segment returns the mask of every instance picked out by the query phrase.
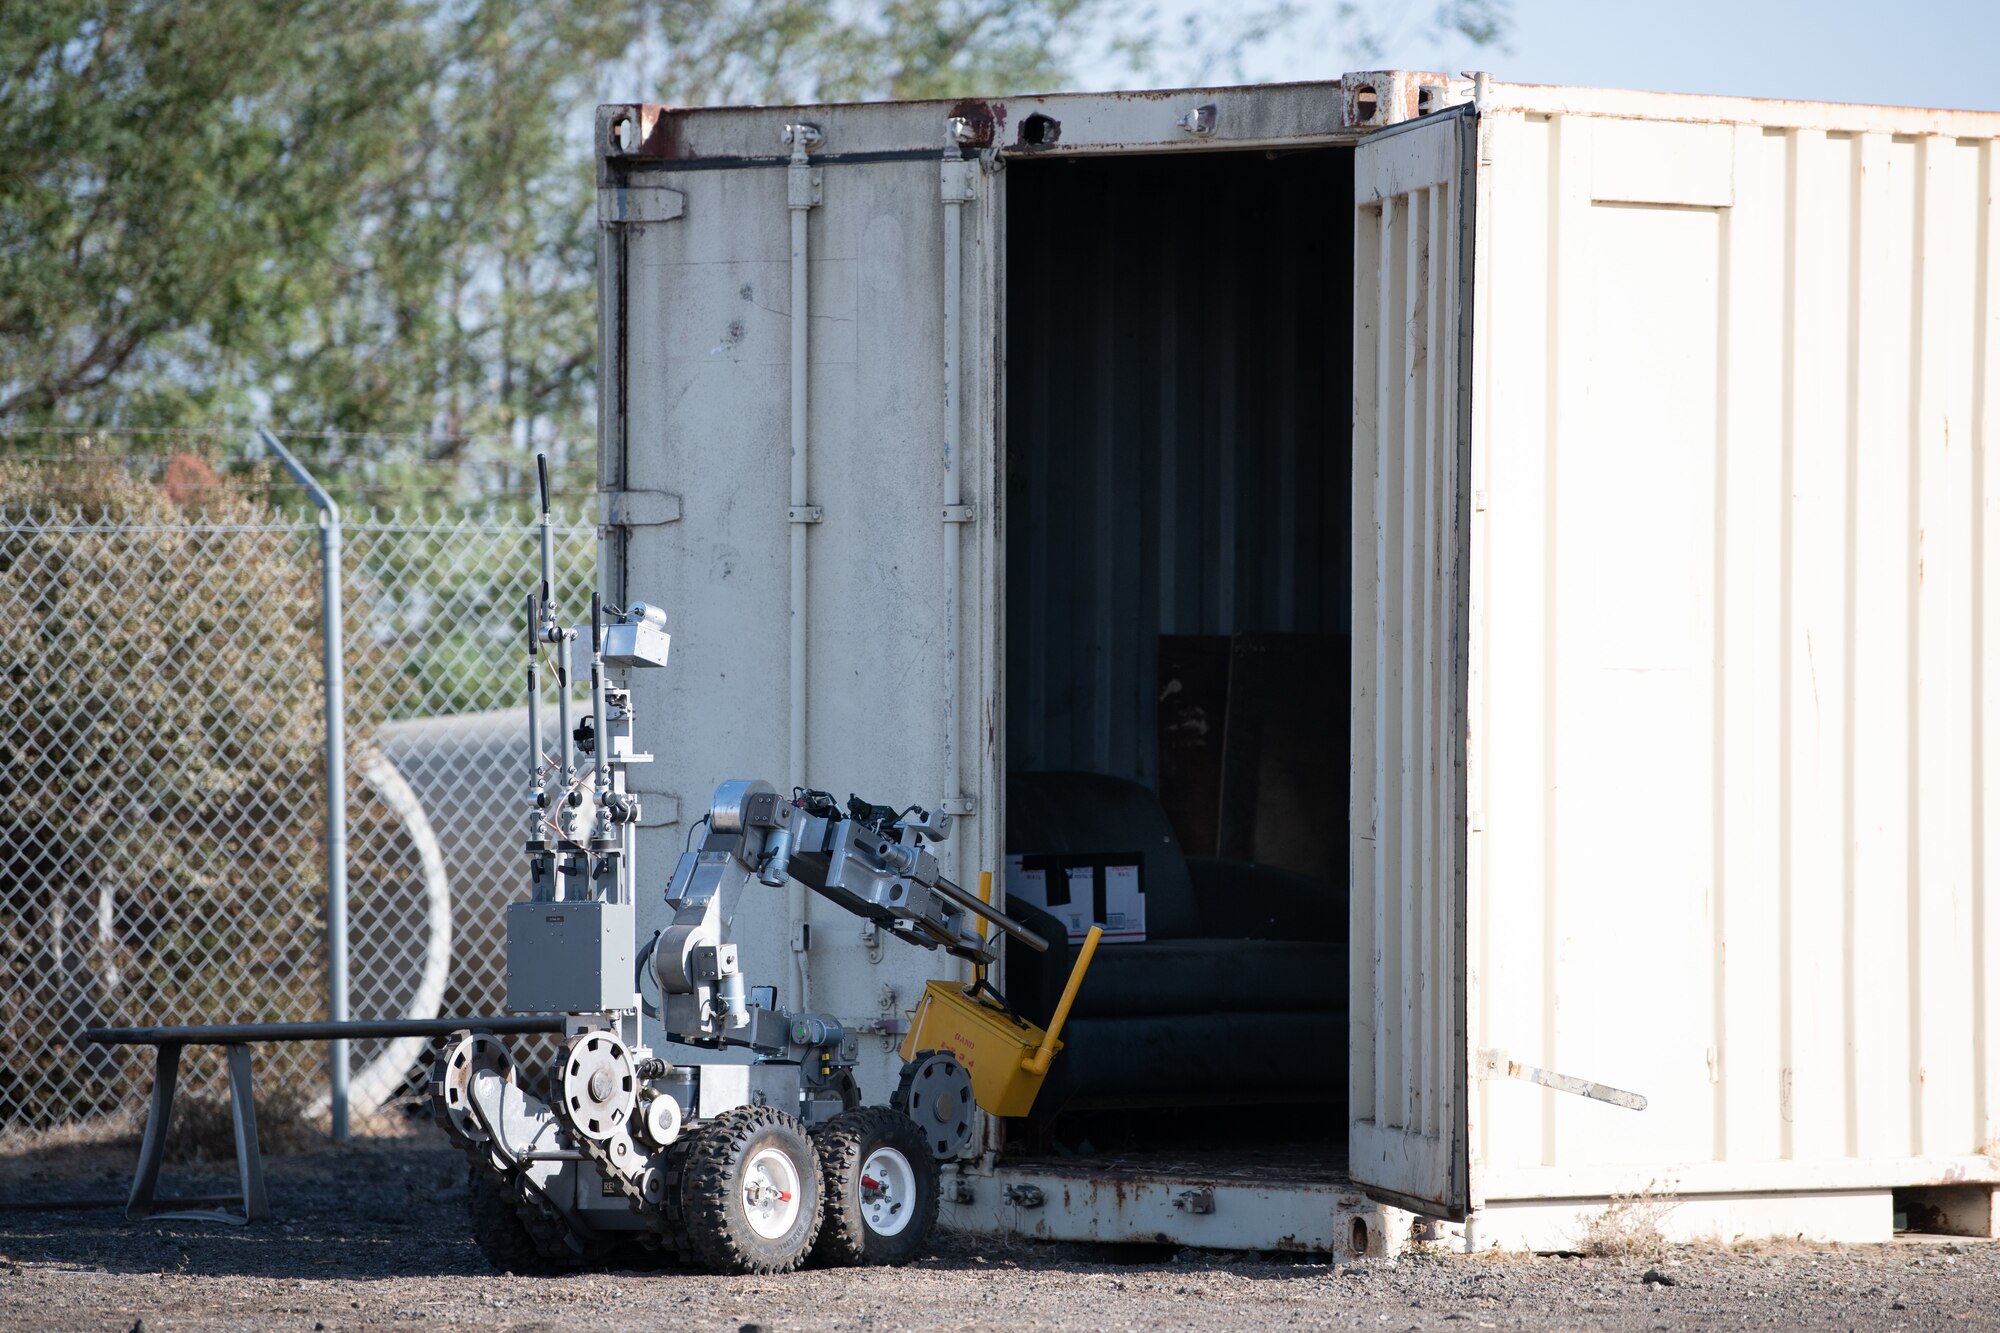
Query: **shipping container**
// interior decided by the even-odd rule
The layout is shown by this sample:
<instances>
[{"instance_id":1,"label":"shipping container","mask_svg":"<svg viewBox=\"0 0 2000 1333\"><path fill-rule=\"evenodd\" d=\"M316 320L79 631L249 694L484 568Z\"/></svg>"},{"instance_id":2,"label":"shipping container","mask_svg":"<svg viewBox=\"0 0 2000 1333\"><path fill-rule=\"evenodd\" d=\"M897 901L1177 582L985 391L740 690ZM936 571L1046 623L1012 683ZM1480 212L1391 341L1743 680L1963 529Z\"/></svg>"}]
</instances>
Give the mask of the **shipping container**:
<instances>
[{"instance_id":1,"label":"shipping container","mask_svg":"<svg viewBox=\"0 0 2000 1333\"><path fill-rule=\"evenodd\" d=\"M2000 725L1985 706L1987 626L1999 623L1994 398L2000 386L1994 115L1526 86L1376 71L1325 84L812 107L600 108L600 477L607 595L669 608L675 664L634 682L654 764L640 855L663 878L720 781L747 776L953 811L947 873L998 881L1138 866L1147 939L1104 946L1036 1120L992 1125L946 1180L948 1220L1051 1237L1379 1254L1418 1230L1460 1244L1567 1248L1610 1233L1881 1239L1895 1223L1994 1236L2000 1161L2000 911L1986 889ZM869 1035L863 1091L887 1098L909 1009L942 964L790 889L727 905L749 979ZM1011 953L1001 980L1031 1018L1059 962Z\"/></svg>"}]
</instances>

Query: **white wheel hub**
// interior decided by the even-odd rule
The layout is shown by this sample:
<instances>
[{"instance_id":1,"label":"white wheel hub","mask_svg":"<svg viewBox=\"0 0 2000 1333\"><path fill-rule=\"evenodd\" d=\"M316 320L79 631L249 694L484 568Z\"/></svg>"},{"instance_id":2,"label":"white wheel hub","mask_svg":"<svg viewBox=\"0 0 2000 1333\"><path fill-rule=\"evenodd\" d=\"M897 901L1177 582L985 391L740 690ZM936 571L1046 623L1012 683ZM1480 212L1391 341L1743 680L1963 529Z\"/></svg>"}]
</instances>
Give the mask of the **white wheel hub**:
<instances>
[{"instance_id":1,"label":"white wheel hub","mask_svg":"<svg viewBox=\"0 0 2000 1333\"><path fill-rule=\"evenodd\" d=\"M893 1236L905 1229L913 1217L916 1197L916 1174L907 1156L892 1147L882 1146L871 1152L862 1165L858 1181L860 1212L869 1229L878 1235Z\"/></svg>"},{"instance_id":2,"label":"white wheel hub","mask_svg":"<svg viewBox=\"0 0 2000 1333\"><path fill-rule=\"evenodd\" d=\"M682 1126L682 1115L679 1105L671 1095L659 1094L646 1103L642 1123L647 1136L655 1146L664 1148L673 1144L679 1136Z\"/></svg>"},{"instance_id":3,"label":"white wheel hub","mask_svg":"<svg viewBox=\"0 0 2000 1333\"><path fill-rule=\"evenodd\" d=\"M799 1169L790 1155L776 1147L765 1147L754 1154L746 1165L743 1181L743 1197L746 1216L752 1230L763 1239L774 1240L787 1236L797 1221L801 1206Z\"/></svg>"},{"instance_id":4,"label":"white wheel hub","mask_svg":"<svg viewBox=\"0 0 2000 1333\"><path fill-rule=\"evenodd\" d=\"M601 1141L626 1128L636 1103L636 1077L629 1052L609 1033L586 1031L570 1039L558 1077L567 1127L578 1136Z\"/></svg>"}]
</instances>

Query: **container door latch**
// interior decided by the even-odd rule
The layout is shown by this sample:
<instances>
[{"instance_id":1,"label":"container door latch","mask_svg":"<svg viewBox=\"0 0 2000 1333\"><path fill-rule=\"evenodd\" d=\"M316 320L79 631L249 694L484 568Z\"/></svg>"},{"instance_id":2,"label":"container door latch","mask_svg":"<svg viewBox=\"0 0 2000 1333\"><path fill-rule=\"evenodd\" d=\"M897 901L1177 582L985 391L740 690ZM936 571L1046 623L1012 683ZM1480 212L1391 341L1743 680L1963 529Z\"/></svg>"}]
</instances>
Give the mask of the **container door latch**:
<instances>
[{"instance_id":1,"label":"container door latch","mask_svg":"<svg viewBox=\"0 0 2000 1333\"><path fill-rule=\"evenodd\" d=\"M1509 1059L1505 1050L1483 1049L1478 1052L1479 1072L1482 1080L1504 1077L1519 1079L1561 1092L1600 1101L1629 1110L1640 1111L1647 1109L1648 1099L1643 1095Z\"/></svg>"}]
</instances>

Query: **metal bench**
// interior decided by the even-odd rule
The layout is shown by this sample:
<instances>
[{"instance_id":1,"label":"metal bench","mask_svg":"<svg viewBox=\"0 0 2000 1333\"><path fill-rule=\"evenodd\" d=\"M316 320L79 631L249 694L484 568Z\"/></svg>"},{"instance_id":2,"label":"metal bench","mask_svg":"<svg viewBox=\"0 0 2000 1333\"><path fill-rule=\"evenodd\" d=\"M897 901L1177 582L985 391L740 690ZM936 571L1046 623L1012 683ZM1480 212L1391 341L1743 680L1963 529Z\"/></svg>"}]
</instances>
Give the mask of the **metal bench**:
<instances>
[{"instance_id":1,"label":"metal bench","mask_svg":"<svg viewBox=\"0 0 2000 1333\"><path fill-rule=\"evenodd\" d=\"M126 1208L128 1219L163 1218L222 1222L234 1225L269 1220L255 1112L250 1048L251 1043L409 1037L440 1037L464 1030L501 1034L561 1033L562 1017L467 1017L453 1018L287 1022L86 1029L83 1040L97 1045L150 1045L156 1048L156 1073L134 1181ZM182 1050L189 1045L224 1047L227 1061L240 1195L157 1199L155 1193L176 1091Z\"/></svg>"}]
</instances>

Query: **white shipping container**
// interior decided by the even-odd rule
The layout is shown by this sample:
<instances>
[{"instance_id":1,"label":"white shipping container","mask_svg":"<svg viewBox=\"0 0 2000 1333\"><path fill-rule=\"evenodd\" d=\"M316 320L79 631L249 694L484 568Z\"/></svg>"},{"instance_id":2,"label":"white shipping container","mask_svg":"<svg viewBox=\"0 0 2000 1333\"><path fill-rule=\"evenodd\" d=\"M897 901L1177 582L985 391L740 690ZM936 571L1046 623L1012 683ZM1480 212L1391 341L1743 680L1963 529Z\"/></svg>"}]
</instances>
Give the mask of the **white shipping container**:
<instances>
[{"instance_id":1,"label":"white shipping container","mask_svg":"<svg viewBox=\"0 0 2000 1333\"><path fill-rule=\"evenodd\" d=\"M1171 787L1159 710L1170 640L1267 634L1314 645L1324 672L1278 676L1295 733L1352 726L1349 783L1301 784L1270 733L1252 839L1261 859L1314 866L1314 837L1349 817L1349 986L1347 1123L1312 1124L1314 1168L1244 1168L1218 1115L1173 1165L1074 1167L986 1153L947 1190L956 1221L1054 1235L1318 1249L1393 1244L1379 1200L1464 1223L1467 1244L1568 1246L1609 1213L1678 1235L1885 1237L1897 1210L1988 1236L2000 1220L2000 926L1985 875L2000 730L1984 699L1997 587L1994 393L2000 386L1994 115L1534 87L1374 72L1333 84L814 108L600 109L602 451L608 594L669 608L677 662L635 682L656 763L641 858L665 872L717 782L742 775L960 811L947 863L962 882L1004 861L1009 775L1070 768ZM938 962L792 893L730 905L749 978L880 1035L860 1073L872 1101L893 1088L900 1021ZM1232 1052L1203 1045L1189 1066L1224 1082Z\"/></svg>"}]
</instances>

